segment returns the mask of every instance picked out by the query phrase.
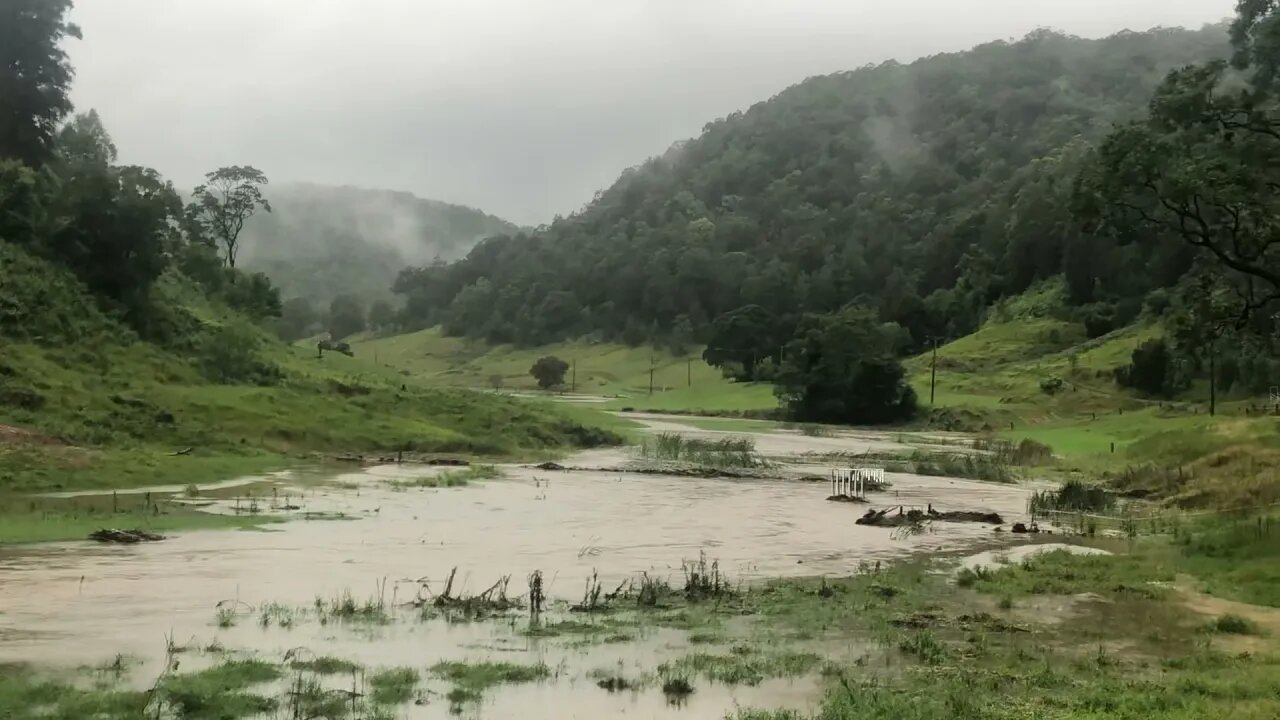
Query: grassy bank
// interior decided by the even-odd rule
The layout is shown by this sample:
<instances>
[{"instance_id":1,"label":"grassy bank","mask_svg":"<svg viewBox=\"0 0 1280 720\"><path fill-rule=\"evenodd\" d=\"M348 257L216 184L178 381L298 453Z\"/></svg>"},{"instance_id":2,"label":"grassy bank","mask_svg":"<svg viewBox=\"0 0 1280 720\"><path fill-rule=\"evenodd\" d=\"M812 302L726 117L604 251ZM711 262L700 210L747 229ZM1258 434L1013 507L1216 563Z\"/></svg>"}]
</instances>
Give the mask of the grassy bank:
<instances>
[{"instance_id":1,"label":"grassy bank","mask_svg":"<svg viewBox=\"0 0 1280 720\"><path fill-rule=\"evenodd\" d=\"M66 271L0 243L0 490L6 539L46 537L46 533L14 530L33 527L25 493L86 488L106 490L162 484L189 485L315 462L324 456L353 455L375 459L402 451L422 455L459 455L499 459L539 458L577 448L620 443L628 422L594 410L460 389L431 386L362 359L285 345L210 298L184 277L170 272L155 288L155 337L146 341L101 308ZM159 521L166 527L219 524L192 512L177 512Z\"/></svg>"}]
</instances>

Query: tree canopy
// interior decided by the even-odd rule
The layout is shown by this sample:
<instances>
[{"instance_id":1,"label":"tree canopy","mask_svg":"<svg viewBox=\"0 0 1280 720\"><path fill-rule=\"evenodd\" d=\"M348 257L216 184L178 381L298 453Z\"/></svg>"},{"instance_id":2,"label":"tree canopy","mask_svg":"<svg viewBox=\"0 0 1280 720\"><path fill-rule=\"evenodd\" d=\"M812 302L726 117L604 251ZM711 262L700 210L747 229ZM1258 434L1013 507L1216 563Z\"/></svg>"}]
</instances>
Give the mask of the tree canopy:
<instances>
[{"instance_id":1,"label":"tree canopy","mask_svg":"<svg viewBox=\"0 0 1280 720\"><path fill-rule=\"evenodd\" d=\"M62 43L66 37L80 38L80 29L66 20L73 0L7 0L0 4L0 102L0 159L13 158L35 166L50 157L59 125L72 108L68 93L74 72Z\"/></svg>"},{"instance_id":2,"label":"tree canopy","mask_svg":"<svg viewBox=\"0 0 1280 720\"><path fill-rule=\"evenodd\" d=\"M700 136L628 171L580 212L531 233L499 236L480 243L460 262L419 267L402 273L395 289L406 297L405 319L413 326L442 324L448 333L531 345L591 333L630 342L667 339L677 326L703 343L716 339L716 319L751 306L785 324L778 345L791 336L803 314L832 313L855 301L907 330L907 348L922 349L933 336L958 336L975 329L994 300L1023 291L1041 279L1065 273L1071 302L1099 333L1133 318L1150 290L1171 285L1189 269L1192 252L1167 237L1127 245L1082 230L1072 208L1073 182L1093 143L1117 123L1137 117L1162 77L1171 69L1229 54L1226 27L1197 30L1158 30L1089 41L1040 30L1019 41L986 44L970 51L811 78L749 109L708 124Z\"/></svg>"},{"instance_id":3,"label":"tree canopy","mask_svg":"<svg viewBox=\"0 0 1280 720\"><path fill-rule=\"evenodd\" d=\"M205 183L195 188L188 212L194 224L204 231L205 237L223 247L228 267L235 268L241 234L247 221L260 209L271 212L271 205L262 192L262 187L268 183L267 177L258 169L248 166L231 166L218 169L207 174Z\"/></svg>"}]
</instances>

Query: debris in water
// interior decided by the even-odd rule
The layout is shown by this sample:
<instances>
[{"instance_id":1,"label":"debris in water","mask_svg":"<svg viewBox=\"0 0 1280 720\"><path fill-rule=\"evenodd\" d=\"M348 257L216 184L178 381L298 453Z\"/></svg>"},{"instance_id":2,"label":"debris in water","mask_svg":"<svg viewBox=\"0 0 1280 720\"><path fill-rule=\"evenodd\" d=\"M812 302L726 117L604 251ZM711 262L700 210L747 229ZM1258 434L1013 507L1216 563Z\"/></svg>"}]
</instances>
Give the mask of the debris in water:
<instances>
[{"instance_id":1,"label":"debris in water","mask_svg":"<svg viewBox=\"0 0 1280 720\"><path fill-rule=\"evenodd\" d=\"M869 502L866 498L846 495L832 495L827 498L827 501L860 504L865 504Z\"/></svg>"},{"instance_id":2,"label":"debris in water","mask_svg":"<svg viewBox=\"0 0 1280 720\"><path fill-rule=\"evenodd\" d=\"M100 529L89 534L89 539L104 543L133 544L141 542L153 542L165 540L165 536L138 529L125 530L115 529Z\"/></svg>"},{"instance_id":3,"label":"debris in water","mask_svg":"<svg viewBox=\"0 0 1280 720\"><path fill-rule=\"evenodd\" d=\"M883 527L897 527L920 524L926 521L961 522L971 522L987 524L999 524L1004 521L998 513L988 513L973 511L957 511L939 512L930 507L924 511L917 509L905 510L905 506L897 506L897 514L889 515L894 508L887 508L879 511L872 509L854 522L859 525ZM1019 532L1017 528L1020 524L1015 525L1014 532Z\"/></svg>"},{"instance_id":4,"label":"debris in water","mask_svg":"<svg viewBox=\"0 0 1280 720\"><path fill-rule=\"evenodd\" d=\"M1032 534L1039 533L1040 531L1036 523L1033 522L1029 527L1023 523L1019 522L1012 525L1011 532L1019 534Z\"/></svg>"},{"instance_id":5,"label":"debris in water","mask_svg":"<svg viewBox=\"0 0 1280 720\"><path fill-rule=\"evenodd\" d=\"M546 471L563 471L567 468L557 463L548 461L535 466L533 468Z\"/></svg>"}]
</instances>

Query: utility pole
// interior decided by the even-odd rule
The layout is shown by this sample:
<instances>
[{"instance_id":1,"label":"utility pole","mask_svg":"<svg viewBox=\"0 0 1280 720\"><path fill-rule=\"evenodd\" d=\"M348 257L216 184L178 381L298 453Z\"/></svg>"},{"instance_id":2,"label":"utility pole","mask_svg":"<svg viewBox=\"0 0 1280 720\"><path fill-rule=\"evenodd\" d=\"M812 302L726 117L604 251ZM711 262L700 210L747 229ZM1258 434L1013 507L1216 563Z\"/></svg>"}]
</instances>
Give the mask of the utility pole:
<instances>
[{"instance_id":1,"label":"utility pole","mask_svg":"<svg viewBox=\"0 0 1280 720\"><path fill-rule=\"evenodd\" d=\"M571 392L576 394L576 357L572 362L571 369L572 367L571 382Z\"/></svg>"},{"instance_id":2,"label":"utility pole","mask_svg":"<svg viewBox=\"0 0 1280 720\"><path fill-rule=\"evenodd\" d=\"M935 403L936 377L936 371L937 349L938 338L936 336L932 338L931 380L930 393L930 404L932 407Z\"/></svg>"},{"instance_id":3,"label":"utility pole","mask_svg":"<svg viewBox=\"0 0 1280 720\"><path fill-rule=\"evenodd\" d=\"M690 358L687 362L687 387L691 387L691 373L692 361Z\"/></svg>"},{"instance_id":4,"label":"utility pole","mask_svg":"<svg viewBox=\"0 0 1280 720\"><path fill-rule=\"evenodd\" d=\"M648 394L651 396L653 394L654 380L654 368L652 364L649 370L649 390Z\"/></svg>"},{"instance_id":5,"label":"utility pole","mask_svg":"<svg viewBox=\"0 0 1280 720\"><path fill-rule=\"evenodd\" d=\"M1216 344L1211 344L1210 349L1210 401L1209 412L1211 417L1216 415Z\"/></svg>"}]
</instances>

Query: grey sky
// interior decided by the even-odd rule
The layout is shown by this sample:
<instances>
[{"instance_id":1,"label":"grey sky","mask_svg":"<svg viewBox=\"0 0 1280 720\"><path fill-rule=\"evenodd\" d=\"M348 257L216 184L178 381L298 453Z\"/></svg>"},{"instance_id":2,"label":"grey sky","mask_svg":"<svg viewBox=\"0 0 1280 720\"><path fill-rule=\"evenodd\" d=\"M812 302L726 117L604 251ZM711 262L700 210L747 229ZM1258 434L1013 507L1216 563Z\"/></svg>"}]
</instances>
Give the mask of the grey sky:
<instances>
[{"instance_id":1,"label":"grey sky","mask_svg":"<svg viewBox=\"0 0 1280 720\"><path fill-rule=\"evenodd\" d=\"M699 131L706 122L768 97L803 78L895 58L903 61L1050 27L1089 37L1162 25L1199 26L1231 15L1235 0L826 0L78 0L74 16L86 36L68 45L78 72L73 96L79 109L98 108L126 161L156 167L181 185L192 185L207 169L226 164L255 164L275 179L402 189L427 197L470 204L520 223L536 224L580 207L624 169Z\"/></svg>"}]
</instances>

